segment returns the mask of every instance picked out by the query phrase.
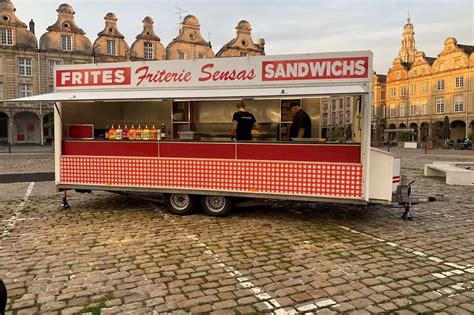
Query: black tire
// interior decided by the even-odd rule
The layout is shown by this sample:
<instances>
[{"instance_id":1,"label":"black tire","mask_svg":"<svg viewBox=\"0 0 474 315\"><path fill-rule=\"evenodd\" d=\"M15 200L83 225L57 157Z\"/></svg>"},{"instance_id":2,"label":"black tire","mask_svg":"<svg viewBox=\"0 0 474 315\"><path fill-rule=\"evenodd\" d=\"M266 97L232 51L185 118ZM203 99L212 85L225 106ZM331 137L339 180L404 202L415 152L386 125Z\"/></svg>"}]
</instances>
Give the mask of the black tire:
<instances>
[{"instance_id":1,"label":"black tire","mask_svg":"<svg viewBox=\"0 0 474 315\"><path fill-rule=\"evenodd\" d=\"M196 200L195 196L190 195L186 194L165 194L165 205L167 209L171 212L175 214L182 215L186 215L191 214L195 210L196 206Z\"/></svg>"},{"instance_id":2,"label":"black tire","mask_svg":"<svg viewBox=\"0 0 474 315\"><path fill-rule=\"evenodd\" d=\"M211 216L225 216L229 214L231 210L231 202L230 198L223 196L216 196L210 195L208 196L201 196L201 202L202 210L207 214Z\"/></svg>"}]
</instances>

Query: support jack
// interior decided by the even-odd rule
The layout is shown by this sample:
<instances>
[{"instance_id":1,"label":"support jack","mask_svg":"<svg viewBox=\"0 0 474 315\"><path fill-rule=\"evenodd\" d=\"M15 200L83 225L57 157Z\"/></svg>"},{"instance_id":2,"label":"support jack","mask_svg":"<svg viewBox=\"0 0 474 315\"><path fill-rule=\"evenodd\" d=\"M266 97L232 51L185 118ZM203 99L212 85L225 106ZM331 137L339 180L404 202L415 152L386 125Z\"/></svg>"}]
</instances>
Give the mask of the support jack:
<instances>
[{"instance_id":1,"label":"support jack","mask_svg":"<svg viewBox=\"0 0 474 315\"><path fill-rule=\"evenodd\" d=\"M68 204L67 197L67 190L64 190L64 196L60 205L60 210L64 210L71 209L70 205Z\"/></svg>"},{"instance_id":2,"label":"support jack","mask_svg":"<svg viewBox=\"0 0 474 315\"><path fill-rule=\"evenodd\" d=\"M408 220L412 221L413 219L413 217L410 211L410 207L411 205L409 203L404 205L405 206L405 210L402 216L401 217L402 220Z\"/></svg>"}]
</instances>

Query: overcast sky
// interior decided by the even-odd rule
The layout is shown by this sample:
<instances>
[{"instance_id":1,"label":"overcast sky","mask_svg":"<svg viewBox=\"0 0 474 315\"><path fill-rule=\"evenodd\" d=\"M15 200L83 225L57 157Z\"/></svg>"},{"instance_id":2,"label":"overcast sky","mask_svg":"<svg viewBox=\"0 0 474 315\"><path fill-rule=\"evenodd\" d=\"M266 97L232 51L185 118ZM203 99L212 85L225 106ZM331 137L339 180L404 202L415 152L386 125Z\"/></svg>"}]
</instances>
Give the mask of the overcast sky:
<instances>
[{"instance_id":1,"label":"overcast sky","mask_svg":"<svg viewBox=\"0 0 474 315\"><path fill-rule=\"evenodd\" d=\"M214 53L234 37L236 24L243 19L247 20L252 24L254 42L258 37L266 40L266 55L318 52L361 50L372 50L374 54L374 68L378 73L385 74L398 54L403 27L409 9L415 30L416 47L427 55L434 57L441 52L444 40L450 36L456 37L460 44L474 45L474 9L472 0L420 0L402 1L374 0L366 1L344 0L188 0L70 0L65 3L72 5L76 13L76 23L83 29L92 42L104 27L103 17L109 12L114 12L118 18L118 26L130 46L142 29L142 21L145 16L150 15L155 21L155 30L165 47L177 34L179 17L178 8L188 11L182 15L193 14L200 20L202 36L212 41ZM17 9L16 14L22 21L28 22L32 17L36 24L36 34L38 38L45 32L47 27L55 23L57 15L55 11L63 1L49 0L11 0Z\"/></svg>"}]
</instances>

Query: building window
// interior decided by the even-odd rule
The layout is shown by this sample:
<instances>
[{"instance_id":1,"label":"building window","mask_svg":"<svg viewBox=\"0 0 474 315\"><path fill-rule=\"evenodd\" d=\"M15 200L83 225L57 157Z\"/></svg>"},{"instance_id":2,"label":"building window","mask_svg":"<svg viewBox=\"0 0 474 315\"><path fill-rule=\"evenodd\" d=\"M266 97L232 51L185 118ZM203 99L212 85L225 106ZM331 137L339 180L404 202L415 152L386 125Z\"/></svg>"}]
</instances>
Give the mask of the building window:
<instances>
[{"instance_id":1,"label":"building window","mask_svg":"<svg viewBox=\"0 0 474 315\"><path fill-rule=\"evenodd\" d=\"M416 84L411 84L410 87L410 95L415 95L416 93Z\"/></svg>"},{"instance_id":2,"label":"building window","mask_svg":"<svg viewBox=\"0 0 474 315\"><path fill-rule=\"evenodd\" d=\"M415 70L413 70L413 76L417 76L417 71Z\"/></svg>"},{"instance_id":3,"label":"building window","mask_svg":"<svg viewBox=\"0 0 474 315\"><path fill-rule=\"evenodd\" d=\"M406 96L407 92L406 94L407 91L406 86L401 86L400 89L400 96Z\"/></svg>"},{"instance_id":4,"label":"building window","mask_svg":"<svg viewBox=\"0 0 474 315\"><path fill-rule=\"evenodd\" d=\"M107 40L107 54L115 56L116 54L116 44L115 40Z\"/></svg>"},{"instance_id":5,"label":"building window","mask_svg":"<svg viewBox=\"0 0 474 315\"><path fill-rule=\"evenodd\" d=\"M346 117L346 123L350 123L351 121L351 113L350 111L346 111L345 119Z\"/></svg>"},{"instance_id":6,"label":"building window","mask_svg":"<svg viewBox=\"0 0 474 315\"><path fill-rule=\"evenodd\" d=\"M428 91L428 84L429 83L425 82L423 83L422 84L422 93L427 93Z\"/></svg>"},{"instance_id":7,"label":"building window","mask_svg":"<svg viewBox=\"0 0 474 315\"><path fill-rule=\"evenodd\" d=\"M397 112L396 109L395 105L391 105L390 107L389 114L390 117L396 117Z\"/></svg>"},{"instance_id":8,"label":"building window","mask_svg":"<svg viewBox=\"0 0 474 315\"><path fill-rule=\"evenodd\" d=\"M426 70L424 67L421 71L421 74L424 75L426 74Z\"/></svg>"},{"instance_id":9,"label":"building window","mask_svg":"<svg viewBox=\"0 0 474 315\"><path fill-rule=\"evenodd\" d=\"M439 66L439 71L444 71L445 70L445 66L444 63L440 63Z\"/></svg>"},{"instance_id":10,"label":"building window","mask_svg":"<svg viewBox=\"0 0 474 315\"><path fill-rule=\"evenodd\" d=\"M460 76L461 77L456 77L455 80L455 86L456 88L460 88L464 87L464 77Z\"/></svg>"},{"instance_id":11,"label":"building window","mask_svg":"<svg viewBox=\"0 0 474 315\"><path fill-rule=\"evenodd\" d=\"M328 115L327 113L323 113L323 125L327 125L328 123Z\"/></svg>"},{"instance_id":12,"label":"building window","mask_svg":"<svg viewBox=\"0 0 474 315\"><path fill-rule=\"evenodd\" d=\"M445 105L444 98L436 98L436 114L443 114L445 111Z\"/></svg>"},{"instance_id":13,"label":"building window","mask_svg":"<svg viewBox=\"0 0 474 315\"><path fill-rule=\"evenodd\" d=\"M374 119L377 115L376 114L375 106L373 104L371 107L372 115L372 116Z\"/></svg>"},{"instance_id":14,"label":"building window","mask_svg":"<svg viewBox=\"0 0 474 315\"><path fill-rule=\"evenodd\" d=\"M396 80L400 80L400 73L398 70L395 74L395 78Z\"/></svg>"},{"instance_id":15,"label":"building window","mask_svg":"<svg viewBox=\"0 0 474 315\"><path fill-rule=\"evenodd\" d=\"M3 28L1 29L0 30L0 43L1 45L5 45L12 46L13 44L13 38L12 31L11 29Z\"/></svg>"},{"instance_id":16,"label":"building window","mask_svg":"<svg viewBox=\"0 0 474 315\"><path fill-rule=\"evenodd\" d=\"M62 49L64 51L72 51L72 37L68 35L61 35L61 39Z\"/></svg>"},{"instance_id":17,"label":"building window","mask_svg":"<svg viewBox=\"0 0 474 315\"><path fill-rule=\"evenodd\" d=\"M444 80L438 80L436 83L436 91L443 91L445 86L445 84Z\"/></svg>"},{"instance_id":18,"label":"building window","mask_svg":"<svg viewBox=\"0 0 474 315\"><path fill-rule=\"evenodd\" d=\"M380 109L381 117L381 118L385 118L386 116L386 107L385 105L381 105L381 111Z\"/></svg>"},{"instance_id":19,"label":"building window","mask_svg":"<svg viewBox=\"0 0 474 315\"><path fill-rule=\"evenodd\" d=\"M61 64L61 60L49 60L49 78L54 78L54 68L56 65L60 65Z\"/></svg>"},{"instance_id":20,"label":"building window","mask_svg":"<svg viewBox=\"0 0 474 315\"><path fill-rule=\"evenodd\" d=\"M186 59L186 53L182 51L178 52L178 59Z\"/></svg>"},{"instance_id":21,"label":"building window","mask_svg":"<svg viewBox=\"0 0 474 315\"><path fill-rule=\"evenodd\" d=\"M3 83L0 83L0 101L3 101L4 97Z\"/></svg>"},{"instance_id":22,"label":"building window","mask_svg":"<svg viewBox=\"0 0 474 315\"><path fill-rule=\"evenodd\" d=\"M32 85L30 84L20 84L19 87L19 91L20 97L25 97L32 96Z\"/></svg>"},{"instance_id":23,"label":"building window","mask_svg":"<svg viewBox=\"0 0 474 315\"><path fill-rule=\"evenodd\" d=\"M422 109L422 115L428 115L428 105L429 104L425 103L421 105Z\"/></svg>"},{"instance_id":24,"label":"building window","mask_svg":"<svg viewBox=\"0 0 474 315\"><path fill-rule=\"evenodd\" d=\"M455 68L460 68L461 67L461 63L460 59L456 59L455 62Z\"/></svg>"},{"instance_id":25,"label":"building window","mask_svg":"<svg viewBox=\"0 0 474 315\"><path fill-rule=\"evenodd\" d=\"M344 100L345 99L341 98L338 100L339 106L339 110L342 110L344 107Z\"/></svg>"},{"instance_id":26,"label":"building window","mask_svg":"<svg viewBox=\"0 0 474 315\"><path fill-rule=\"evenodd\" d=\"M463 112L464 110L463 102L463 98L462 95L458 95L454 97L454 112Z\"/></svg>"},{"instance_id":27,"label":"building window","mask_svg":"<svg viewBox=\"0 0 474 315\"><path fill-rule=\"evenodd\" d=\"M198 54L198 59L204 59L206 57L205 54Z\"/></svg>"},{"instance_id":28,"label":"building window","mask_svg":"<svg viewBox=\"0 0 474 315\"><path fill-rule=\"evenodd\" d=\"M0 75L4 74L3 73L3 59L0 55Z\"/></svg>"},{"instance_id":29,"label":"building window","mask_svg":"<svg viewBox=\"0 0 474 315\"><path fill-rule=\"evenodd\" d=\"M331 124L334 125L336 124L336 119L335 115L331 115Z\"/></svg>"},{"instance_id":30,"label":"building window","mask_svg":"<svg viewBox=\"0 0 474 315\"><path fill-rule=\"evenodd\" d=\"M395 97L396 95L396 88L390 88L390 95L391 97Z\"/></svg>"},{"instance_id":31,"label":"building window","mask_svg":"<svg viewBox=\"0 0 474 315\"><path fill-rule=\"evenodd\" d=\"M417 113L417 105L415 104L411 104L410 107L410 116L415 116Z\"/></svg>"},{"instance_id":32,"label":"building window","mask_svg":"<svg viewBox=\"0 0 474 315\"><path fill-rule=\"evenodd\" d=\"M400 105L400 115L401 117L406 116L406 103L402 102Z\"/></svg>"},{"instance_id":33,"label":"building window","mask_svg":"<svg viewBox=\"0 0 474 315\"><path fill-rule=\"evenodd\" d=\"M144 45L144 59L148 60L152 60L153 58L153 43L149 42L145 42Z\"/></svg>"},{"instance_id":34,"label":"building window","mask_svg":"<svg viewBox=\"0 0 474 315\"><path fill-rule=\"evenodd\" d=\"M248 52L242 52L242 50L239 54L241 57L246 56L248 56Z\"/></svg>"},{"instance_id":35,"label":"building window","mask_svg":"<svg viewBox=\"0 0 474 315\"><path fill-rule=\"evenodd\" d=\"M343 121L343 112L341 112L343 111L339 112L339 118L338 116L339 120L338 118L339 124L340 125L342 125Z\"/></svg>"},{"instance_id":36,"label":"building window","mask_svg":"<svg viewBox=\"0 0 474 315\"><path fill-rule=\"evenodd\" d=\"M22 76L32 76L32 62L31 58L26 58L20 57L19 59L18 57L19 69L19 75Z\"/></svg>"}]
</instances>

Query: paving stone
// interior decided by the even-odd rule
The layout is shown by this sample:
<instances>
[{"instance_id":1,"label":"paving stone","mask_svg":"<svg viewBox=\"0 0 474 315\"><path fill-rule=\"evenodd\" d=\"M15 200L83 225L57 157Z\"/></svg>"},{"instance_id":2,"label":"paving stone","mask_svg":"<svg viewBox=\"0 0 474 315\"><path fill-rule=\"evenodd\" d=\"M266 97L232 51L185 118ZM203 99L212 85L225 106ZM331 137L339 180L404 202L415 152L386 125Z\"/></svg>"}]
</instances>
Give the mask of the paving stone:
<instances>
[{"instance_id":1,"label":"paving stone","mask_svg":"<svg viewBox=\"0 0 474 315\"><path fill-rule=\"evenodd\" d=\"M450 187L441 180L423 177L422 164L435 160L474 160L474 156L452 150L432 152L426 156L418 152L394 149L396 155L403 154L402 173L417 181L412 186L416 194L444 193L450 200L414 206L415 221L401 223L399 210L375 206L368 212L363 214L346 205L301 203L288 201L268 202L252 208L235 209L228 218L214 218L199 214L188 216L175 216L146 200L102 192L87 194L67 193L73 210L58 212L57 205L63 195L56 193L52 182L36 183L23 211L19 215L14 230L2 240L0 251L0 276L6 283L10 293L9 312L18 314L71 312L99 303L105 302L104 314L140 314L153 312L170 314L223 312L260 313L269 311L268 306L255 296L261 294L265 301L277 300L281 310L297 312L297 307L314 304L329 298L339 304L309 310L313 313L427 313L471 314L474 297L468 285L472 279L470 269L443 264L447 262L465 266L474 260L474 245L470 241L472 233L472 198L474 187ZM0 223L10 219L22 200L29 183L0 184ZM0 170L35 171L33 165L53 171L52 156L19 155L17 160L0 155ZM442 279L431 275L461 270ZM240 277L246 277L251 285L243 286ZM452 288L459 283L462 289Z\"/></svg>"}]
</instances>

